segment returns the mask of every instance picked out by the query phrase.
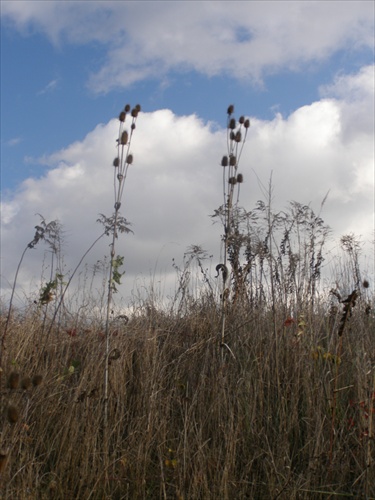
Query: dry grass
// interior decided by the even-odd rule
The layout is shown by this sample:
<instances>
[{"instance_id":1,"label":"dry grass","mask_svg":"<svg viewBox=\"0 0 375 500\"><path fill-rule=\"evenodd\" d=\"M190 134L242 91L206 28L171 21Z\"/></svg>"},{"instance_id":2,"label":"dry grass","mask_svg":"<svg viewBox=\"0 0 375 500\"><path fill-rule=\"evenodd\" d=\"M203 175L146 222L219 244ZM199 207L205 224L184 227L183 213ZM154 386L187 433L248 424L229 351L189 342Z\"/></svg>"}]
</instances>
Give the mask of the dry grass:
<instances>
[{"instance_id":1,"label":"dry grass","mask_svg":"<svg viewBox=\"0 0 375 500\"><path fill-rule=\"evenodd\" d=\"M105 348L102 332L86 324L86 330L51 332L47 344L41 336L41 326L31 313L18 322L13 318L8 331L8 346L4 356L1 390L2 415L1 426L1 492L4 499L42 498L123 499L149 498L212 499L254 498L307 499L331 498L342 495L357 498L375 497L374 442L374 371L375 359L374 318L365 314L360 307L355 310L342 337L341 353L338 359L339 338L323 303L314 315L309 309L300 312L301 322L286 321L281 310L277 311L278 349L275 348L273 313L265 309L237 309L228 313L226 341L232 351L225 350L223 362L219 349L220 313L206 301L204 305L193 303L185 316L159 313L152 308L131 318L128 324L112 334L112 350L110 366L109 441L103 444L103 376ZM20 380L42 378L42 384L15 388L15 372ZM16 422L9 420L9 405L18 411ZM332 420L333 403L336 416Z\"/></svg>"}]
</instances>

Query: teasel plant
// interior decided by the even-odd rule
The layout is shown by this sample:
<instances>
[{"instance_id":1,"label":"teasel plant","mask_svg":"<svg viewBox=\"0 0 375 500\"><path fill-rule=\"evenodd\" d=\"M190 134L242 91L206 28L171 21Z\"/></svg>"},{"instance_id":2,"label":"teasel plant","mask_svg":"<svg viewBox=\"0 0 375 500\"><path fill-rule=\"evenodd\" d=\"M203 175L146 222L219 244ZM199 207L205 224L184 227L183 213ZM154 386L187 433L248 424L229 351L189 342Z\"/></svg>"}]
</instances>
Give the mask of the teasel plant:
<instances>
[{"instance_id":1,"label":"teasel plant","mask_svg":"<svg viewBox=\"0 0 375 500\"><path fill-rule=\"evenodd\" d=\"M119 131L117 140L117 155L113 161L114 175L113 183L114 189L114 211L112 217L107 217L101 213L98 222L103 223L105 234L113 237L110 246L110 258L105 327L105 357L104 380L104 405L103 409L104 415L104 429L108 428L108 409L109 369L111 353L110 330L110 318L113 299L113 295L117 290L116 286L122 282L120 280L123 273L119 273L119 268L123 262L122 256L116 256L116 243L119 233L130 233L130 223L120 213L122 202L124 187L128 172L129 166L133 164L133 156L130 151L133 135L136 128L136 123L141 107L138 103L133 109L128 103L119 114ZM130 121L130 125L128 129L125 124L128 117Z\"/></svg>"},{"instance_id":2,"label":"teasel plant","mask_svg":"<svg viewBox=\"0 0 375 500\"><path fill-rule=\"evenodd\" d=\"M223 168L223 204L217 212L221 219L224 228L223 241L223 262L216 266L218 277L221 271L222 278L220 336L221 340L220 344L222 348L226 347L233 354L229 347L225 342L225 336L227 309L228 300L230 295L230 283L231 277L228 268L228 260L231 242L235 223L235 219L239 201L240 187L243 182L243 174L238 172L239 165L245 142L250 125L250 120L242 115L237 122L234 116L234 105L229 105L227 112L227 154L222 157L221 164Z\"/></svg>"}]
</instances>

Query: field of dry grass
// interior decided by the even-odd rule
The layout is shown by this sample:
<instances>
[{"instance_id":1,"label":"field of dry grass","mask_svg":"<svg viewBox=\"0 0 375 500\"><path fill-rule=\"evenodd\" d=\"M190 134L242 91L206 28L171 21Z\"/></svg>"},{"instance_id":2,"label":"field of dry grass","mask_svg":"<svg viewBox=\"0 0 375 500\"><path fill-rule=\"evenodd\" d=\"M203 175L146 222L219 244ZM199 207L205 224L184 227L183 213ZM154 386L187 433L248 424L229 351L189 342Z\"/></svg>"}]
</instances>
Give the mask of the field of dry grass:
<instances>
[{"instance_id":1,"label":"field of dry grass","mask_svg":"<svg viewBox=\"0 0 375 500\"><path fill-rule=\"evenodd\" d=\"M356 498L375 498L374 433L375 413L375 321L358 300L340 338L338 332L345 305L337 310L334 318L326 303L316 304L314 312L308 306L294 318L287 318L283 309L232 307L227 317L226 347L220 347L220 314L214 302L203 300L189 302L183 314L164 313L149 305L137 310L127 323L111 331L112 350L110 357L109 425L107 434L103 426L103 384L104 342L100 327L88 324L69 330L54 328L48 335L32 305L22 316L12 315L1 372L1 493L3 499L44 498L120 499L151 498L201 499L265 498L296 499L349 497Z\"/></svg>"}]
</instances>

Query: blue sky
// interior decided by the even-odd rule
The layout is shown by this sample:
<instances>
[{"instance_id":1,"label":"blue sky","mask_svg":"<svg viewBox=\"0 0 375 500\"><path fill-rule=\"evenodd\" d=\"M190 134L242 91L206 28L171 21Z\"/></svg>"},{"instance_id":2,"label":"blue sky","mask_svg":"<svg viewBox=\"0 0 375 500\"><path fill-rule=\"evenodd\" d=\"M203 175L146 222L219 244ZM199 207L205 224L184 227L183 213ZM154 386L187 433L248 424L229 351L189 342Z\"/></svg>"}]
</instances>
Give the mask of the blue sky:
<instances>
[{"instance_id":1,"label":"blue sky","mask_svg":"<svg viewBox=\"0 0 375 500\"><path fill-rule=\"evenodd\" d=\"M95 235L95 220L98 212L111 210L111 178L108 193L99 191L93 180L68 186L67 171L72 179L90 173L100 187L107 182L103 169L112 162L113 149L107 138L114 125L113 121L125 103L141 103L142 110L134 145L139 170L129 180L128 209L136 227L139 259L129 260L129 272L134 278L155 265L154 255L165 252L165 269L172 253L181 256L187 244L200 243L214 253L218 227L213 232L208 216L220 202L220 194L215 194L221 180L215 169L225 149L225 111L229 103L234 103L237 111L251 117L252 125L243 166L248 180L243 196L251 207L261 195L256 178L267 184L272 171L275 187L275 203L282 207L291 199L311 204L317 210L326 192L331 191L325 210L327 223L338 233L359 232L367 243L373 240L373 188L374 3L369 1L334 1L323 2L88 2L1 1L1 151L2 233L9 243L2 246L2 278L11 282L12 271L4 278L4 261L9 257L10 269L15 265L12 248L22 249L26 236L20 234L20 228L30 235L37 220L34 213L52 214L60 219L71 238L67 243L67 268L71 267L81 251ZM147 204L131 193L131 184L140 180L151 183L160 218L168 221L169 232L154 232L144 221L148 221ZM178 148L167 139L170 126L182 131L178 139L181 151L193 149L194 165L180 157ZM183 214L190 231L181 234L174 219L169 219L171 211ZM85 200L78 209L88 234L81 235L74 203L75 199ZM207 187L196 190L192 179L201 176ZM188 207L192 198L196 199L203 216ZM152 168L155 154L162 166L157 172ZM30 270L25 269L24 284L33 280ZM183 181L179 194L174 176ZM207 216L199 229L195 221ZM153 234L153 252L147 253ZM40 193L52 193L47 199Z\"/></svg>"}]
</instances>

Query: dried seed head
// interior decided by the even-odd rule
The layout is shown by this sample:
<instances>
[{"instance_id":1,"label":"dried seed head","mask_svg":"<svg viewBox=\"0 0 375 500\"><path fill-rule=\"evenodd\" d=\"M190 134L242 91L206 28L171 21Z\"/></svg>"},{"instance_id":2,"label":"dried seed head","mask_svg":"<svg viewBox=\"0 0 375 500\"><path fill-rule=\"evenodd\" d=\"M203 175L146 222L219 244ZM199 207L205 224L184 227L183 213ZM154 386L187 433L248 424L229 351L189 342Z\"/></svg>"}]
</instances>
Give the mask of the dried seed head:
<instances>
[{"instance_id":1,"label":"dried seed head","mask_svg":"<svg viewBox=\"0 0 375 500\"><path fill-rule=\"evenodd\" d=\"M223 156L221 163L221 166L225 167L228 166L228 156Z\"/></svg>"},{"instance_id":2,"label":"dried seed head","mask_svg":"<svg viewBox=\"0 0 375 500\"><path fill-rule=\"evenodd\" d=\"M229 184L235 185L237 182L236 178L234 177L230 177L229 180Z\"/></svg>"},{"instance_id":3,"label":"dried seed head","mask_svg":"<svg viewBox=\"0 0 375 500\"><path fill-rule=\"evenodd\" d=\"M19 417L19 413L18 409L14 406L13 405L9 405L7 409L7 417L9 422L11 423L15 423L18 421Z\"/></svg>"},{"instance_id":4,"label":"dried seed head","mask_svg":"<svg viewBox=\"0 0 375 500\"><path fill-rule=\"evenodd\" d=\"M232 155L230 157L230 166L235 166L236 164L236 156Z\"/></svg>"},{"instance_id":5,"label":"dried seed head","mask_svg":"<svg viewBox=\"0 0 375 500\"><path fill-rule=\"evenodd\" d=\"M137 118L139 111L137 108L133 108L131 114L132 117Z\"/></svg>"},{"instance_id":6,"label":"dried seed head","mask_svg":"<svg viewBox=\"0 0 375 500\"><path fill-rule=\"evenodd\" d=\"M235 139L234 137L235 142L239 143L240 141L241 143L242 136L240 131L238 131L235 135Z\"/></svg>"},{"instance_id":7,"label":"dried seed head","mask_svg":"<svg viewBox=\"0 0 375 500\"><path fill-rule=\"evenodd\" d=\"M113 164L114 167L118 167L120 163L120 159L118 157L114 159Z\"/></svg>"},{"instance_id":8,"label":"dried seed head","mask_svg":"<svg viewBox=\"0 0 375 500\"><path fill-rule=\"evenodd\" d=\"M123 179L123 175L122 174L118 174L117 177L117 179L121 182Z\"/></svg>"},{"instance_id":9,"label":"dried seed head","mask_svg":"<svg viewBox=\"0 0 375 500\"><path fill-rule=\"evenodd\" d=\"M7 453L4 451L0 451L0 474L3 473L7 465L9 457L8 453Z\"/></svg>"},{"instance_id":10,"label":"dried seed head","mask_svg":"<svg viewBox=\"0 0 375 500\"><path fill-rule=\"evenodd\" d=\"M368 280L365 279L362 284L364 288L367 288L365 289L369 288L370 285Z\"/></svg>"},{"instance_id":11,"label":"dried seed head","mask_svg":"<svg viewBox=\"0 0 375 500\"><path fill-rule=\"evenodd\" d=\"M136 124L134 123L131 124L131 129L134 130L135 130L136 126Z\"/></svg>"},{"instance_id":12,"label":"dried seed head","mask_svg":"<svg viewBox=\"0 0 375 500\"><path fill-rule=\"evenodd\" d=\"M36 375L34 375L32 379L33 386L36 386L34 387L41 385L43 379L42 375L38 374Z\"/></svg>"},{"instance_id":13,"label":"dried seed head","mask_svg":"<svg viewBox=\"0 0 375 500\"><path fill-rule=\"evenodd\" d=\"M243 175L239 173L237 176L237 182L239 183L243 183Z\"/></svg>"},{"instance_id":14,"label":"dried seed head","mask_svg":"<svg viewBox=\"0 0 375 500\"><path fill-rule=\"evenodd\" d=\"M239 123L242 124L244 124L245 119L244 116L241 116L239 119Z\"/></svg>"},{"instance_id":15,"label":"dried seed head","mask_svg":"<svg viewBox=\"0 0 375 500\"><path fill-rule=\"evenodd\" d=\"M235 140L235 132L232 130L230 133L230 140L233 140L231 141Z\"/></svg>"},{"instance_id":16,"label":"dried seed head","mask_svg":"<svg viewBox=\"0 0 375 500\"><path fill-rule=\"evenodd\" d=\"M126 113L130 111L131 107L129 104L126 104L126 107L125 105L124 110Z\"/></svg>"},{"instance_id":17,"label":"dried seed head","mask_svg":"<svg viewBox=\"0 0 375 500\"><path fill-rule=\"evenodd\" d=\"M119 116L119 120L120 122L124 122L126 117L126 115L125 111L122 111Z\"/></svg>"},{"instance_id":18,"label":"dried seed head","mask_svg":"<svg viewBox=\"0 0 375 500\"><path fill-rule=\"evenodd\" d=\"M119 210L121 206L121 202L116 202L114 205L115 210Z\"/></svg>"},{"instance_id":19,"label":"dried seed head","mask_svg":"<svg viewBox=\"0 0 375 500\"><path fill-rule=\"evenodd\" d=\"M228 109L227 110L227 114L230 115L234 112L234 105L229 105Z\"/></svg>"},{"instance_id":20,"label":"dried seed head","mask_svg":"<svg viewBox=\"0 0 375 500\"><path fill-rule=\"evenodd\" d=\"M29 377L24 377L21 381L21 385L22 389L26 390L30 388L32 384L31 378Z\"/></svg>"},{"instance_id":21,"label":"dried seed head","mask_svg":"<svg viewBox=\"0 0 375 500\"><path fill-rule=\"evenodd\" d=\"M133 156L134 155L130 154L127 156L127 160L126 160L129 165L133 163Z\"/></svg>"},{"instance_id":22,"label":"dried seed head","mask_svg":"<svg viewBox=\"0 0 375 500\"><path fill-rule=\"evenodd\" d=\"M17 389L19 385L20 377L19 373L15 372L11 372L8 379L8 388L13 389Z\"/></svg>"},{"instance_id":23,"label":"dried seed head","mask_svg":"<svg viewBox=\"0 0 375 500\"><path fill-rule=\"evenodd\" d=\"M122 145L126 145L128 141L128 132L126 131L125 130L122 134L121 139L121 143Z\"/></svg>"},{"instance_id":24,"label":"dried seed head","mask_svg":"<svg viewBox=\"0 0 375 500\"><path fill-rule=\"evenodd\" d=\"M236 122L235 118L231 118L229 122L228 128L234 130L236 127Z\"/></svg>"},{"instance_id":25,"label":"dried seed head","mask_svg":"<svg viewBox=\"0 0 375 500\"><path fill-rule=\"evenodd\" d=\"M244 123L244 126L246 129L250 127L250 120L248 119L246 119Z\"/></svg>"},{"instance_id":26,"label":"dried seed head","mask_svg":"<svg viewBox=\"0 0 375 500\"><path fill-rule=\"evenodd\" d=\"M137 111L140 112L141 111L141 107L140 104L136 104L135 109L139 110Z\"/></svg>"}]
</instances>

